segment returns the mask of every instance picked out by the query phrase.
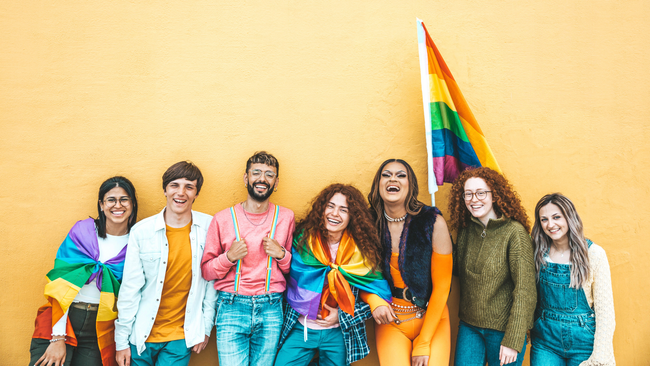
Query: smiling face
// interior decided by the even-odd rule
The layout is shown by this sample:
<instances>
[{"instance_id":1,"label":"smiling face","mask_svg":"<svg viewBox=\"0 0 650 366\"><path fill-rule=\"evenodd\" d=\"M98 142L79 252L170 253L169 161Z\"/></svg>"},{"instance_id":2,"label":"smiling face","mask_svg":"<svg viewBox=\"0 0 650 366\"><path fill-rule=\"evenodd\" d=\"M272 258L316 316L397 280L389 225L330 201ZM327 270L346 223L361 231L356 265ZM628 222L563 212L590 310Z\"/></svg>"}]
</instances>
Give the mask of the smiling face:
<instances>
[{"instance_id":1,"label":"smiling face","mask_svg":"<svg viewBox=\"0 0 650 366\"><path fill-rule=\"evenodd\" d=\"M465 199L465 204L469 212L486 226L490 218L491 219L497 219L497 216L493 206L494 199L493 198L491 190L487 183L481 178L473 177L468 179L467 179L464 185L464 193L462 194L469 196L471 193L471 199ZM484 199L479 199L476 194L483 195L479 192L487 192Z\"/></svg>"},{"instance_id":2,"label":"smiling face","mask_svg":"<svg viewBox=\"0 0 650 366\"><path fill-rule=\"evenodd\" d=\"M264 202L269 198L279 183L279 179L277 175L277 169L268 165L259 163L250 164L250 168L244 175L244 181L247 187L248 193L250 197L259 202Z\"/></svg>"},{"instance_id":3,"label":"smiling face","mask_svg":"<svg viewBox=\"0 0 650 366\"><path fill-rule=\"evenodd\" d=\"M408 193L409 185L407 172L405 166L398 162L391 162L386 165L382 171L379 183L379 192L382 199L385 203L405 203Z\"/></svg>"},{"instance_id":4,"label":"smiling face","mask_svg":"<svg viewBox=\"0 0 650 366\"><path fill-rule=\"evenodd\" d=\"M550 237L553 242L557 244L568 244L568 233L569 229L567 221L561 209L556 205L552 203L548 203L539 210L539 218L541 226L545 234Z\"/></svg>"},{"instance_id":5,"label":"smiling face","mask_svg":"<svg viewBox=\"0 0 650 366\"><path fill-rule=\"evenodd\" d=\"M128 221L133 210L133 204L132 200L124 189L120 187L115 187L107 192L104 196L102 201L100 201L100 207L106 218L107 228L109 225L112 229L124 226L125 229L128 224Z\"/></svg>"},{"instance_id":6,"label":"smiling face","mask_svg":"<svg viewBox=\"0 0 650 366\"><path fill-rule=\"evenodd\" d=\"M166 207L173 213L179 216L191 215L192 205L197 195L197 180L191 181L185 178L179 178L168 183L165 189L165 195L167 199L167 203Z\"/></svg>"},{"instance_id":7,"label":"smiling face","mask_svg":"<svg viewBox=\"0 0 650 366\"><path fill-rule=\"evenodd\" d=\"M349 215L349 209L346 196L341 193L335 193L329 201L325 209L324 216L325 224L331 243L335 243L340 239L350 220Z\"/></svg>"}]
</instances>

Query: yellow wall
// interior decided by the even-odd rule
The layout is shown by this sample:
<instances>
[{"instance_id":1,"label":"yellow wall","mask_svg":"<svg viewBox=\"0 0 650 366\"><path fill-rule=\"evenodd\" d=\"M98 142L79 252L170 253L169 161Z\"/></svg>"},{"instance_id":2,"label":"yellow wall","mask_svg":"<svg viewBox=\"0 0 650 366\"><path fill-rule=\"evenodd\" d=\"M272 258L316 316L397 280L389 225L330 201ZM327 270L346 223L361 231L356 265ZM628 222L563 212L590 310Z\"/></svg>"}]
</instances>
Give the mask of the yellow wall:
<instances>
[{"instance_id":1,"label":"yellow wall","mask_svg":"<svg viewBox=\"0 0 650 366\"><path fill-rule=\"evenodd\" d=\"M612 271L617 320L614 342L618 365L646 365L650 356L648 221L650 147L649 115L650 6L644 1L472 1L293 1L59 1L7 0L0 3L0 236L0 309L0 365L26 364L35 311L44 301L41 290L59 244L75 221L95 214L96 189L105 178L122 173L135 183L141 205L140 219L153 214L164 206L160 177L167 166L188 158L203 169L206 182L194 208L211 214L246 198L241 178L245 161L255 150L267 149L281 161L281 185L273 200L304 215L308 201L329 182L351 182L367 193L374 171L385 158L400 157L412 163L426 192L426 159L415 18L422 17L469 102L501 166L516 187L530 212L542 194L559 190L573 199L583 218L588 236L607 250ZM206 354L194 358L191 365L213 365L216 351L212 341ZM445 213L447 187L437 197ZM363 364L377 363L374 352Z\"/></svg>"}]
</instances>

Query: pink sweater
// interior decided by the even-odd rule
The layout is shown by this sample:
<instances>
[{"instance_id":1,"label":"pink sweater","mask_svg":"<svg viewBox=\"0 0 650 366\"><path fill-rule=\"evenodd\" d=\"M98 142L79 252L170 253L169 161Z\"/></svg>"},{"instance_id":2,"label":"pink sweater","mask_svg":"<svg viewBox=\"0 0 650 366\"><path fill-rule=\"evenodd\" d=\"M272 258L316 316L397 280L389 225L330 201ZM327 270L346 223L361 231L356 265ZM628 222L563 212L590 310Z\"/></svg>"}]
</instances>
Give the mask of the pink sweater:
<instances>
[{"instance_id":1,"label":"pink sweater","mask_svg":"<svg viewBox=\"0 0 650 366\"><path fill-rule=\"evenodd\" d=\"M265 293L266 267L267 256L262 247L262 240L271 230L273 212L276 207L270 202L268 211L260 214L244 213L241 203L234 206L240 230L241 238L245 240L248 248L248 254L242 260L240 285L238 293L242 295L260 295ZM236 238L232 217L229 208L219 212L213 217L208 230L201 267L203 277L208 281L215 280L214 289L234 293L234 287L236 264L228 260L226 253ZM289 272L291 260L291 248L295 226L294 221L294 213L286 208L280 207L275 239L286 251L285 257L281 260L273 260L270 293L282 293L286 287L285 275ZM264 221L265 215L269 215L263 225L257 226L252 225L248 218L256 223Z\"/></svg>"}]
</instances>

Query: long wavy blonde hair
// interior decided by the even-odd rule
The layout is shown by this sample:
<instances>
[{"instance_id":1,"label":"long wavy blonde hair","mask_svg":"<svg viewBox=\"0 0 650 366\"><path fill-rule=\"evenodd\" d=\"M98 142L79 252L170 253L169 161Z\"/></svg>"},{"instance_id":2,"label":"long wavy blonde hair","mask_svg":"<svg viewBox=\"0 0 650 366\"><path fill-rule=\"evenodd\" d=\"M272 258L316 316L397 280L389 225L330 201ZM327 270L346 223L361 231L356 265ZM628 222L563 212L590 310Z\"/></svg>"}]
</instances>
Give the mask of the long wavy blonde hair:
<instances>
[{"instance_id":1,"label":"long wavy blonde hair","mask_svg":"<svg viewBox=\"0 0 650 366\"><path fill-rule=\"evenodd\" d=\"M542 267L546 266L546 262L545 257L549 251L553 240L544 232L540 220L539 211L545 206L551 203L559 207L567 222L569 230L567 234L569 242L570 252L570 258L572 263L571 270L571 278L570 287L578 289L582 287L589 277L589 268L588 245L583 232L583 224L571 200L560 193L555 193L546 195L540 199L535 208L535 220L532 232L532 236L537 277L539 278L539 273Z\"/></svg>"}]
</instances>

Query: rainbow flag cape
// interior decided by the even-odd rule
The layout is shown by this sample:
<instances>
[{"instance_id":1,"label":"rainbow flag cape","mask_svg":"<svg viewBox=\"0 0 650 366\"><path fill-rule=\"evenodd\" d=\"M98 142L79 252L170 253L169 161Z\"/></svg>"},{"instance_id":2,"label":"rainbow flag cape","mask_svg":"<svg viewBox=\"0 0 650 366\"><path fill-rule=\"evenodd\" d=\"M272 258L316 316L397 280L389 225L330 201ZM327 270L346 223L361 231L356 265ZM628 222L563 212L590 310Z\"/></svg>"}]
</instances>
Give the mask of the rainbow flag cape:
<instances>
[{"instance_id":1,"label":"rainbow flag cape","mask_svg":"<svg viewBox=\"0 0 650 366\"><path fill-rule=\"evenodd\" d=\"M332 264L319 238L310 235L302 251L296 249L302 237L302 233L295 238L292 248L292 259L287 292L287 300L294 310L310 319L316 319L319 312L322 307L322 302L326 302L328 297L332 297L342 310L353 316L355 299L350 288L352 286L364 291L375 294L388 302L392 301L390 288L387 281L383 277L380 272L374 272L364 259L353 239L346 230L343 235L337 253L336 260ZM328 287L324 289L325 280L327 277ZM325 308L323 317L327 315Z\"/></svg>"},{"instance_id":2,"label":"rainbow flag cape","mask_svg":"<svg viewBox=\"0 0 650 366\"><path fill-rule=\"evenodd\" d=\"M95 280L100 293L100 301L96 323L98 343L104 366L116 365L114 338L114 321L117 317L116 303L123 271L126 247L116 256L103 263L99 262L99 246L94 221L90 218L76 223L70 231L57 252L54 267L46 276L48 281L45 287L45 293L48 303L39 309L35 324L35 331L32 338L51 339L52 328L64 314L70 306L82 286ZM77 341L69 321L66 327L66 343L76 347Z\"/></svg>"},{"instance_id":3,"label":"rainbow flag cape","mask_svg":"<svg viewBox=\"0 0 650 366\"><path fill-rule=\"evenodd\" d=\"M444 60L428 33L422 21L417 18L417 25L422 89L425 120L429 175L429 190L431 194L437 191L437 186L447 183L453 183L461 172L468 167L489 167L501 173L501 171L483 133Z\"/></svg>"}]
</instances>

